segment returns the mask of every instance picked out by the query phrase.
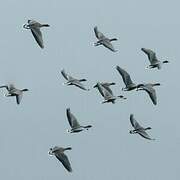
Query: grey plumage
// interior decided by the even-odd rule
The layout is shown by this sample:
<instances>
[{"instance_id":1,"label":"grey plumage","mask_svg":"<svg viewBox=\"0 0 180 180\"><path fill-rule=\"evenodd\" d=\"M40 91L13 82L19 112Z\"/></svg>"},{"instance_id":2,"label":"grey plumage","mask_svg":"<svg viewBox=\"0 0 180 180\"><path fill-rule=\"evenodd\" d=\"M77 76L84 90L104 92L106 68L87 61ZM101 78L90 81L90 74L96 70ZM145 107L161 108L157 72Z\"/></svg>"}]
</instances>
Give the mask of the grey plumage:
<instances>
[{"instance_id":1,"label":"grey plumage","mask_svg":"<svg viewBox=\"0 0 180 180\"><path fill-rule=\"evenodd\" d=\"M8 97L11 96L15 96L16 98L17 105L18 104L20 104L23 94L23 92L28 91L28 89L22 89L22 90L15 88L16 87L12 84L8 84L10 85L6 85L0 86L0 88L6 88L8 92L9 93L4 96Z\"/></svg>"},{"instance_id":2,"label":"grey plumage","mask_svg":"<svg viewBox=\"0 0 180 180\"><path fill-rule=\"evenodd\" d=\"M70 108L67 108L66 111L67 118L70 126L71 126L71 130L68 130L68 132L72 133L76 133L82 131L86 129L87 130L92 127L91 125L83 126L80 125L77 119L73 114L73 112L72 114Z\"/></svg>"},{"instance_id":3,"label":"grey plumage","mask_svg":"<svg viewBox=\"0 0 180 180\"><path fill-rule=\"evenodd\" d=\"M110 87L111 85L115 85L115 83L113 82L108 83L110 82L101 82L100 84L108 91L112 94L113 94L112 89ZM104 94L101 88L99 88L98 84L94 85L93 87L98 89L101 95L104 97Z\"/></svg>"},{"instance_id":4,"label":"grey plumage","mask_svg":"<svg viewBox=\"0 0 180 180\"><path fill-rule=\"evenodd\" d=\"M110 50L114 52L118 51L116 50L115 50L111 42L112 41L117 41L117 39L116 38L110 39L106 37L103 33L98 30L97 26L95 26L94 29L95 35L98 40L94 45L97 46L102 45Z\"/></svg>"},{"instance_id":5,"label":"grey plumage","mask_svg":"<svg viewBox=\"0 0 180 180\"><path fill-rule=\"evenodd\" d=\"M159 84L161 83L154 83L156 84L148 83L146 84L140 84L137 86L137 90L145 90L148 94L152 101L154 105L157 105L157 98L155 89L152 87L157 86L161 85Z\"/></svg>"},{"instance_id":6,"label":"grey plumage","mask_svg":"<svg viewBox=\"0 0 180 180\"><path fill-rule=\"evenodd\" d=\"M50 148L49 153L51 155L55 155L56 158L61 162L68 172L72 172L72 170L71 165L67 156L64 152L64 151L73 149L71 147L65 148L56 146L52 148Z\"/></svg>"},{"instance_id":7,"label":"grey plumage","mask_svg":"<svg viewBox=\"0 0 180 180\"><path fill-rule=\"evenodd\" d=\"M169 61L162 61L162 62L157 59L156 54L153 50L144 48L141 48L141 49L148 57L150 64L148 67L149 68L156 68L161 69L161 65L165 63L169 63Z\"/></svg>"},{"instance_id":8,"label":"grey plumage","mask_svg":"<svg viewBox=\"0 0 180 180\"><path fill-rule=\"evenodd\" d=\"M84 81L88 81L85 79L78 79L74 78L66 73L64 69L60 71L62 72L61 73L63 76L67 81L67 82L63 84L70 85L74 85L84 90L89 91L89 89L85 88L85 86L80 82Z\"/></svg>"},{"instance_id":9,"label":"grey plumage","mask_svg":"<svg viewBox=\"0 0 180 180\"><path fill-rule=\"evenodd\" d=\"M93 87L97 87L100 93L104 99L105 100L101 103L108 103L110 102L114 104L116 99L122 98L120 99L126 99L125 97L121 95L119 96L114 96L113 92L112 91L109 86L110 85L105 84L107 85L103 85L99 82Z\"/></svg>"},{"instance_id":10,"label":"grey plumage","mask_svg":"<svg viewBox=\"0 0 180 180\"><path fill-rule=\"evenodd\" d=\"M49 25L47 24L42 24L34 20L28 20L28 24L23 25L24 28L26 29L30 29L36 41L41 48L44 48L44 46L42 34L40 28L43 27L49 27Z\"/></svg>"},{"instance_id":11,"label":"grey plumage","mask_svg":"<svg viewBox=\"0 0 180 180\"><path fill-rule=\"evenodd\" d=\"M134 129L135 130L130 130L130 134L136 134L137 133L144 138L151 140L156 140L151 138L150 137L146 132L146 130L150 130L152 128L150 127L145 128L140 125L135 119L133 114L131 114L130 117L130 122Z\"/></svg>"},{"instance_id":12,"label":"grey plumage","mask_svg":"<svg viewBox=\"0 0 180 180\"><path fill-rule=\"evenodd\" d=\"M122 77L123 81L126 86L125 88L122 88L122 90L127 91L129 91L134 89L138 86L134 83L132 82L134 81L132 81L130 76L125 70L118 66L116 66L116 69Z\"/></svg>"}]
</instances>

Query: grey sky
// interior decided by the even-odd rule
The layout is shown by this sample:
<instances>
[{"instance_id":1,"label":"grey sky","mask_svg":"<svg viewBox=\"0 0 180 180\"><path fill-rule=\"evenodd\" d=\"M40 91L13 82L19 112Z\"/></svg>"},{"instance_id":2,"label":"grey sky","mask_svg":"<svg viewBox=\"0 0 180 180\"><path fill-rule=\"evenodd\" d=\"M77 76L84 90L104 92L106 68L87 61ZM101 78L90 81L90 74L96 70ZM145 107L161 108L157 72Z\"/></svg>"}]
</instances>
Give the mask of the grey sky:
<instances>
[{"instance_id":1,"label":"grey sky","mask_svg":"<svg viewBox=\"0 0 180 180\"><path fill-rule=\"evenodd\" d=\"M21 104L17 106L14 98L7 98L3 96L5 90L0 91L0 104L1 114L0 137L0 179L31 180L47 180L51 179L76 180L82 179L87 180L108 179L141 180L159 180L180 179L179 166L180 135L179 130L179 99L178 95L180 88L176 81L180 74L179 69L180 64L179 43L180 22L179 1L166 1L160 0L156 1L130 0L124 1L114 0L105 2L101 0L80 1L61 1L57 0L45 1L6 0L1 3L0 10L1 23L0 46L1 50L0 67L0 85L12 82L19 88L27 88L31 91L24 94ZM98 81L113 81L118 84L112 87L116 95L122 94L128 98L126 101L117 101L115 105L109 104L101 104L102 98L95 89L87 92L77 88L62 86L64 79L59 72L63 68L76 77L88 78L86 85L91 88ZM135 82L159 82L163 85L157 88L158 105L154 106L145 92L122 92L121 90L124 85L120 76L115 68L117 64L128 71ZM50 24L50 28L42 29L45 47L43 50L38 47L30 31L25 30L21 27L29 19L34 19L40 22ZM48 156L48 149L54 145L71 146L73 151L66 152L72 164L73 173L69 174L56 158ZM73 135L65 132L69 127L65 112L66 107L70 107L81 123L94 125L89 131ZM134 113L136 120L143 125L153 127L149 134L157 140L152 142L135 135L130 135L128 130L132 128L129 122L129 114ZM118 41L113 43L118 52L114 53L103 47L94 47L93 44L96 40L93 30L95 25L108 37L117 37ZM164 60L170 60L169 64L164 65L161 71L144 69L149 63L145 54L139 49L143 47L150 48L157 52L157 58Z\"/></svg>"}]
</instances>

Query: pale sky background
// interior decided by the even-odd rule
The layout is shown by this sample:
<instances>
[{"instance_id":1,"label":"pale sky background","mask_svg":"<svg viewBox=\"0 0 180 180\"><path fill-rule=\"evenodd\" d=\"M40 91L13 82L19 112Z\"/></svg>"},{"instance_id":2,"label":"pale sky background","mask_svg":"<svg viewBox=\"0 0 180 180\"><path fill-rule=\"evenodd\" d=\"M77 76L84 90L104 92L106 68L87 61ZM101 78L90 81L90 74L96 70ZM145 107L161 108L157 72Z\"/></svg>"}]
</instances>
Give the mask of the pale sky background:
<instances>
[{"instance_id":1,"label":"pale sky background","mask_svg":"<svg viewBox=\"0 0 180 180\"><path fill-rule=\"evenodd\" d=\"M49 1L39 0L8 0L1 2L0 11L1 22L0 45L1 52L0 63L0 84L14 83L18 88L27 88L31 91L25 93L20 106L16 105L15 99L3 97L6 90L0 90L0 109L1 114L0 127L0 179L9 180L48 180L52 179L75 180L113 180L117 179L128 180L180 180L180 174L179 160L180 144L179 95L180 86L177 80L180 75L180 35L179 10L180 4L178 0L154 0L150 1L142 0L127 1L117 0L105 1L99 0L83 1L85 0L67 1L53 0ZM147 82L158 82L163 85L157 88L158 105L154 106L145 92L122 92L121 90L124 85L121 77L115 69L116 65L126 69L136 83ZM122 94L128 98L126 101L118 101L114 104L101 104L103 99L92 86L98 81L112 81L118 84L112 87L116 95ZM22 25L29 19L33 19L43 23L48 23L51 27L42 29L45 47L42 51L35 41L30 31L23 29ZM73 150L66 152L72 165L73 173L68 173L57 159L48 155L49 148L56 145L64 147L71 146ZM65 129L69 129L65 111L68 106L83 125L92 124L93 128L78 134L67 134ZM132 113L142 126L151 126L152 130L148 132L157 141L149 141L137 135L128 134L131 127L128 117ZM103 47L94 47L93 43L97 40L92 29L96 26L108 37L115 37L119 40L113 43L118 52L114 53ZM86 86L92 90L87 92L75 87L62 86L64 79L59 72L63 68L77 78L87 78ZM139 49L143 47L153 49L160 60L169 60L170 64L165 64L160 71L154 69L150 70L144 69L149 63L146 55Z\"/></svg>"}]
</instances>

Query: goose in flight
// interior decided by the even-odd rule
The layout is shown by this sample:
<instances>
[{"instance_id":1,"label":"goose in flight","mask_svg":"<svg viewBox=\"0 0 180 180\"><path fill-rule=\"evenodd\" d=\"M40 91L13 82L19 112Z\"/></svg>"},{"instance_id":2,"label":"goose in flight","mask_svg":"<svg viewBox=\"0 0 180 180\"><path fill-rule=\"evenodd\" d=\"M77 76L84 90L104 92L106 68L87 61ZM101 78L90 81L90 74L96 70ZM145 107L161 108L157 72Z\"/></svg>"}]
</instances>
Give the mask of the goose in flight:
<instances>
[{"instance_id":1,"label":"goose in flight","mask_svg":"<svg viewBox=\"0 0 180 180\"><path fill-rule=\"evenodd\" d=\"M137 91L140 90L145 90L148 94L152 101L154 105L157 105L157 98L155 89L152 87L156 86L160 86L160 83L153 83L155 84L151 83L146 83L148 84L139 84L137 87Z\"/></svg>"},{"instance_id":2,"label":"goose in flight","mask_svg":"<svg viewBox=\"0 0 180 180\"><path fill-rule=\"evenodd\" d=\"M110 39L105 36L104 34L99 31L98 30L97 26L95 26L94 29L95 35L98 40L96 43L93 44L96 46L103 45L105 47L109 49L114 52L118 51L116 50L115 50L111 42L113 41L117 41L117 39L115 38Z\"/></svg>"},{"instance_id":3,"label":"goose in flight","mask_svg":"<svg viewBox=\"0 0 180 180\"><path fill-rule=\"evenodd\" d=\"M80 82L87 81L86 79L78 79L74 78L66 73L64 69L60 71L62 72L61 73L63 76L67 81L67 82L63 84L70 85L74 85L84 90L89 91L89 89L85 88L85 86Z\"/></svg>"},{"instance_id":4,"label":"goose in flight","mask_svg":"<svg viewBox=\"0 0 180 180\"><path fill-rule=\"evenodd\" d=\"M73 149L70 147L65 148L56 146L52 148L50 148L49 153L51 155L57 156L55 157L61 162L68 172L72 172L72 170L71 165L67 156L64 152L64 151Z\"/></svg>"},{"instance_id":5,"label":"goose in flight","mask_svg":"<svg viewBox=\"0 0 180 180\"><path fill-rule=\"evenodd\" d=\"M137 85L134 83L133 82L131 79L130 75L123 69L118 66L116 66L116 69L122 77L123 81L126 86L126 87L121 89L124 91L128 91L136 89Z\"/></svg>"},{"instance_id":6,"label":"goose in flight","mask_svg":"<svg viewBox=\"0 0 180 180\"><path fill-rule=\"evenodd\" d=\"M28 23L23 25L23 28L28 29L30 29L35 39L39 46L43 49L44 47L42 34L40 28L43 27L47 27L51 26L47 24L42 24L34 20L28 20Z\"/></svg>"},{"instance_id":7,"label":"goose in flight","mask_svg":"<svg viewBox=\"0 0 180 180\"><path fill-rule=\"evenodd\" d=\"M145 128L140 125L135 119L133 114L131 114L130 117L130 122L134 129L135 130L130 130L129 133L132 134L136 134L137 133L144 138L151 140L156 140L151 138L150 137L146 132L146 130L149 130L153 128L149 127Z\"/></svg>"},{"instance_id":8,"label":"goose in flight","mask_svg":"<svg viewBox=\"0 0 180 180\"><path fill-rule=\"evenodd\" d=\"M87 130L92 127L91 125L83 126L81 126L77 120L77 118L71 113L70 108L67 108L66 111L67 118L70 126L71 126L71 130L68 130L69 133L77 133L82 131L86 129Z\"/></svg>"},{"instance_id":9,"label":"goose in flight","mask_svg":"<svg viewBox=\"0 0 180 180\"><path fill-rule=\"evenodd\" d=\"M112 94L113 94L113 93L110 87L111 85L115 85L117 83L111 82L101 82L100 84L107 90ZM99 88L98 84L97 84L93 86L93 88L97 88L102 96L104 97L104 95L100 88Z\"/></svg>"},{"instance_id":10,"label":"goose in flight","mask_svg":"<svg viewBox=\"0 0 180 180\"><path fill-rule=\"evenodd\" d=\"M12 84L8 85L6 85L0 86L0 88L6 88L8 92L9 93L4 95L7 97L14 96L16 97L16 101L18 105L20 104L23 94L23 92L28 91L28 89L22 89L22 90L15 88L16 87Z\"/></svg>"},{"instance_id":11,"label":"goose in flight","mask_svg":"<svg viewBox=\"0 0 180 180\"><path fill-rule=\"evenodd\" d=\"M101 103L109 103L110 102L114 104L116 99L121 99L119 98L123 99L127 99L125 97L121 95L119 96L114 96L114 95L111 89L108 87L108 89L102 85L101 84L99 81L95 86L97 86L98 89L100 93L104 98L104 101Z\"/></svg>"},{"instance_id":12,"label":"goose in flight","mask_svg":"<svg viewBox=\"0 0 180 180\"><path fill-rule=\"evenodd\" d=\"M156 56L156 53L150 49L142 48L141 49L148 57L150 64L147 68L151 69L152 68L156 68L161 69L161 65L165 63L169 63L170 62L166 60L161 62L161 61L158 60Z\"/></svg>"}]
</instances>

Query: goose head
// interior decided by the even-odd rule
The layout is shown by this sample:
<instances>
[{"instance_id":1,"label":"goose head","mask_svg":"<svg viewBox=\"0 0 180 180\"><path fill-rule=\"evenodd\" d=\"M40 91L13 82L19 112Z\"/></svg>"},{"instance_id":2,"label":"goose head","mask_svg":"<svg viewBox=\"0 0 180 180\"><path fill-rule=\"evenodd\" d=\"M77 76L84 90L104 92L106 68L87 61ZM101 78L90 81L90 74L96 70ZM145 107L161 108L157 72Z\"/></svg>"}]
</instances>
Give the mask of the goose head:
<instances>
[{"instance_id":1,"label":"goose head","mask_svg":"<svg viewBox=\"0 0 180 180\"><path fill-rule=\"evenodd\" d=\"M23 89L21 90L23 91L29 91L29 89L25 89L27 88Z\"/></svg>"},{"instance_id":2,"label":"goose head","mask_svg":"<svg viewBox=\"0 0 180 180\"><path fill-rule=\"evenodd\" d=\"M153 128L150 127L148 127L144 130L149 130Z\"/></svg>"},{"instance_id":3,"label":"goose head","mask_svg":"<svg viewBox=\"0 0 180 180\"><path fill-rule=\"evenodd\" d=\"M88 81L85 79L81 79L78 81L82 82L83 81Z\"/></svg>"},{"instance_id":4,"label":"goose head","mask_svg":"<svg viewBox=\"0 0 180 180\"><path fill-rule=\"evenodd\" d=\"M110 39L110 41L117 41L119 39L115 38L111 38L113 39Z\"/></svg>"},{"instance_id":5,"label":"goose head","mask_svg":"<svg viewBox=\"0 0 180 180\"><path fill-rule=\"evenodd\" d=\"M89 130L90 127L91 129L92 125L88 125L88 126L83 127L87 130Z\"/></svg>"},{"instance_id":6,"label":"goose head","mask_svg":"<svg viewBox=\"0 0 180 180\"><path fill-rule=\"evenodd\" d=\"M164 61L162 62L164 63L168 63L170 62L166 60Z\"/></svg>"}]
</instances>

